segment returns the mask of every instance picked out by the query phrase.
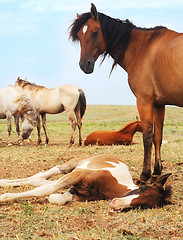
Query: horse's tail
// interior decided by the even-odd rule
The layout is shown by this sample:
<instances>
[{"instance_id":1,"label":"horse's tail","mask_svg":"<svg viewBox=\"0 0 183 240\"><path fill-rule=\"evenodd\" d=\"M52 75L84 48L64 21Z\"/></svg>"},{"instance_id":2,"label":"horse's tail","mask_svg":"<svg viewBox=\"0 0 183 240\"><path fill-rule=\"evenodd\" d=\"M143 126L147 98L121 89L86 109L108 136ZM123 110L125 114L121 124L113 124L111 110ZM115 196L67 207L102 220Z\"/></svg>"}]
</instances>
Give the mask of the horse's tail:
<instances>
[{"instance_id":1,"label":"horse's tail","mask_svg":"<svg viewBox=\"0 0 183 240\"><path fill-rule=\"evenodd\" d=\"M75 112L80 111L80 112L81 120L83 116L84 116L86 108L86 99L85 94L82 89L78 89L79 93L79 98L77 104L75 108Z\"/></svg>"}]
</instances>

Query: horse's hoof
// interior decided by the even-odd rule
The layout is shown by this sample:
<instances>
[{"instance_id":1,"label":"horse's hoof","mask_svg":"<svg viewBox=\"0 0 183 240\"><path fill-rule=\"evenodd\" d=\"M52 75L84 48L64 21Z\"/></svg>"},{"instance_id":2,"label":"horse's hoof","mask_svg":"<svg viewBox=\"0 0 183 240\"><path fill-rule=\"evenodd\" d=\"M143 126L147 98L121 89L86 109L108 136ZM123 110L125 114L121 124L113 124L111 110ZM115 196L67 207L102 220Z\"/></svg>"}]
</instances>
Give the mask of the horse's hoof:
<instances>
[{"instance_id":1,"label":"horse's hoof","mask_svg":"<svg viewBox=\"0 0 183 240\"><path fill-rule=\"evenodd\" d=\"M151 173L145 173L142 172L141 176L140 174L140 180L143 182L147 182L151 177Z\"/></svg>"},{"instance_id":2,"label":"horse's hoof","mask_svg":"<svg viewBox=\"0 0 183 240\"><path fill-rule=\"evenodd\" d=\"M150 182L150 184L154 184L152 183L156 182L157 178L161 175L154 175L154 173L151 177Z\"/></svg>"},{"instance_id":3,"label":"horse's hoof","mask_svg":"<svg viewBox=\"0 0 183 240\"><path fill-rule=\"evenodd\" d=\"M67 149L70 149L72 147L72 143L69 144Z\"/></svg>"},{"instance_id":4,"label":"horse's hoof","mask_svg":"<svg viewBox=\"0 0 183 240\"><path fill-rule=\"evenodd\" d=\"M12 143L8 143L8 146L12 146Z\"/></svg>"},{"instance_id":5,"label":"horse's hoof","mask_svg":"<svg viewBox=\"0 0 183 240\"><path fill-rule=\"evenodd\" d=\"M20 141L19 146L23 146L23 143L21 142Z\"/></svg>"},{"instance_id":6,"label":"horse's hoof","mask_svg":"<svg viewBox=\"0 0 183 240\"><path fill-rule=\"evenodd\" d=\"M146 181L142 181L141 179L137 179L136 182L137 185L146 185Z\"/></svg>"}]
</instances>

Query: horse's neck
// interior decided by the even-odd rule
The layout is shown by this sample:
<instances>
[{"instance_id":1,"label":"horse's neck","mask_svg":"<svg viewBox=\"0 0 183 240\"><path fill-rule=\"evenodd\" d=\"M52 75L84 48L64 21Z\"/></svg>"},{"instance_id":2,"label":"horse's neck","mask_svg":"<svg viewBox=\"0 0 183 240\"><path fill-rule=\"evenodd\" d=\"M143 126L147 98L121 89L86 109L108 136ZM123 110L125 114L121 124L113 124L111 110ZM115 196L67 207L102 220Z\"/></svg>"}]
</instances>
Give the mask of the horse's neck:
<instances>
[{"instance_id":1,"label":"horse's neck","mask_svg":"<svg viewBox=\"0 0 183 240\"><path fill-rule=\"evenodd\" d=\"M122 128L123 129L121 129L116 132L123 134L128 134L126 133L133 135L137 132L137 123L133 123L135 124L131 124L127 126Z\"/></svg>"},{"instance_id":2,"label":"horse's neck","mask_svg":"<svg viewBox=\"0 0 183 240\"><path fill-rule=\"evenodd\" d=\"M116 49L114 48L113 47L110 53L109 51L109 54L125 71L129 73L129 72L134 70L134 68L136 61L136 56L140 57L140 54L144 53L141 51L144 47L145 46L150 46L150 45L161 33L163 29L165 30L166 28L150 30L146 30L135 28L131 31L129 39L123 58L119 59L121 60L116 59Z\"/></svg>"}]
</instances>

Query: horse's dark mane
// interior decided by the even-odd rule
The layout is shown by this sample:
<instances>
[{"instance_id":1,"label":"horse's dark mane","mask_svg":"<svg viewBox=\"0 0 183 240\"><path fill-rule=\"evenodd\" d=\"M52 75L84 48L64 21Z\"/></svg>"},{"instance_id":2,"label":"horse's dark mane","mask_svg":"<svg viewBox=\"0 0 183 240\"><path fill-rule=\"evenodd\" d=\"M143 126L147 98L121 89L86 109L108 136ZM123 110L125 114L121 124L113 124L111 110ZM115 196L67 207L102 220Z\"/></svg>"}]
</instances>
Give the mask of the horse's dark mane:
<instances>
[{"instance_id":1,"label":"horse's dark mane","mask_svg":"<svg viewBox=\"0 0 183 240\"><path fill-rule=\"evenodd\" d=\"M23 87L27 86L31 86L41 88L46 88L44 86L40 86L34 83L29 82L29 81L18 78L16 82L16 84Z\"/></svg>"},{"instance_id":2,"label":"horse's dark mane","mask_svg":"<svg viewBox=\"0 0 183 240\"><path fill-rule=\"evenodd\" d=\"M159 26L158 26L154 28L141 28L137 27L131 22L127 19L123 21L119 19L112 18L102 13L98 13L98 15L104 38L106 41L107 45L107 49L105 53L104 52L104 56L103 61L110 52L114 57L115 55L115 60L111 71L112 71L114 67L119 61L119 59L122 59L127 48L130 36L131 30L134 29L138 29L146 31L160 29L165 27ZM77 18L73 23L70 28L70 38L74 41L78 41L79 39L77 35L82 26L87 22L87 20L91 18L91 14L89 11L88 13L84 13Z\"/></svg>"}]
</instances>

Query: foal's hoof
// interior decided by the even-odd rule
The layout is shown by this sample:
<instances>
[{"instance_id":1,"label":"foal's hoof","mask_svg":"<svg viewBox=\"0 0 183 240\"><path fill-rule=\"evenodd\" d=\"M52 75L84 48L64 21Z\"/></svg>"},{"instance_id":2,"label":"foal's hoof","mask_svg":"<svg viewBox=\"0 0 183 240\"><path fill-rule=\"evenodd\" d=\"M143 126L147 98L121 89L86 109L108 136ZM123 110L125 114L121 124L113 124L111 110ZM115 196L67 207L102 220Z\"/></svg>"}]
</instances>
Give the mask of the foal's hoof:
<instances>
[{"instance_id":1,"label":"foal's hoof","mask_svg":"<svg viewBox=\"0 0 183 240\"><path fill-rule=\"evenodd\" d=\"M9 144L8 142L8 146L12 146L12 145L11 141Z\"/></svg>"}]
</instances>

